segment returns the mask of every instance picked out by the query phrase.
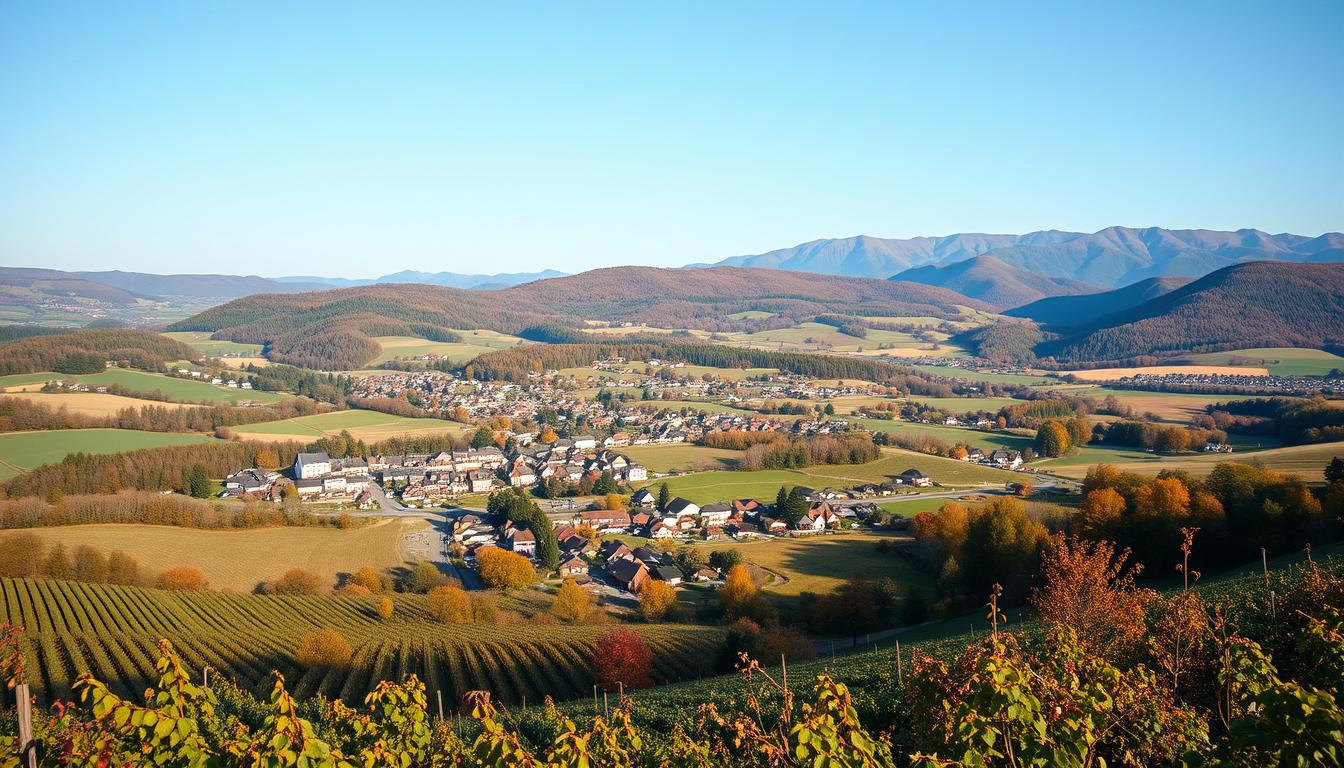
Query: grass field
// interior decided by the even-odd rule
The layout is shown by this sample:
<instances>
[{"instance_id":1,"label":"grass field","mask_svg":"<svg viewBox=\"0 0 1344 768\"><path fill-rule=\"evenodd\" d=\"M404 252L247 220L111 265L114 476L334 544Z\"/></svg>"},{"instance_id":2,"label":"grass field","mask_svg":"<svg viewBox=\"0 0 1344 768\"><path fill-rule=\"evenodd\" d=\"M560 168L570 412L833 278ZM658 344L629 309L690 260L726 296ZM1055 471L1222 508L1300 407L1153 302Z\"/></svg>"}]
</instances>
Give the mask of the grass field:
<instances>
[{"instance_id":1,"label":"grass field","mask_svg":"<svg viewBox=\"0 0 1344 768\"><path fill-rule=\"evenodd\" d=\"M1036 376L1017 374L1009 374L991 373L966 370L960 367L925 365L916 365L917 369L928 373L971 381L1005 384L1023 384L1028 386L1052 383L1052 379L1042 376Z\"/></svg>"},{"instance_id":2,"label":"grass field","mask_svg":"<svg viewBox=\"0 0 1344 768\"><path fill-rule=\"evenodd\" d=\"M449 432L460 433L469 429L465 425L452 421L428 418L409 418L365 410L345 410L231 428L239 435L264 439L289 439L308 441L348 430L353 437L367 441L374 441L411 433Z\"/></svg>"},{"instance_id":3,"label":"grass field","mask_svg":"<svg viewBox=\"0 0 1344 768\"><path fill-rule=\"evenodd\" d=\"M373 337L383 349L381 353L373 362L374 366L399 358L427 355L445 356L454 362L465 362L485 352L512 347L524 341L516 337L487 330L458 331L463 337L463 342L436 342L417 337L395 336Z\"/></svg>"},{"instance_id":4,"label":"grass field","mask_svg":"<svg viewBox=\"0 0 1344 768\"><path fill-rule=\"evenodd\" d=\"M204 442L214 439L200 434L162 433L115 429L86 429L7 433L0 435L0 479L6 479L43 464L59 461L71 453L112 453L147 448Z\"/></svg>"},{"instance_id":5,"label":"grass field","mask_svg":"<svg viewBox=\"0 0 1344 768\"><path fill-rule=\"evenodd\" d=\"M172 377L160 374L128 369L110 369L102 373L83 375L72 375L48 372L0 377L0 387L6 388L25 387L32 389L39 388L42 383L52 380L77 381L92 387L119 385L133 392L146 394L158 391L171 400L180 402L216 404L248 402L270 403L289 398L289 394L225 388L202 381Z\"/></svg>"},{"instance_id":6,"label":"grass field","mask_svg":"<svg viewBox=\"0 0 1344 768\"><path fill-rule=\"evenodd\" d=\"M285 527L238 530L210 530L148 525L83 525L32 529L48 544L60 543L71 549L80 544L90 544L106 551L121 550L135 559L152 575L182 564L200 569L213 588L248 593L260 582L276 579L293 567L313 572L334 587L338 573L352 573L365 565L379 570L403 565L401 545L402 534L426 525L425 521L387 519L362 527L344 530L328 527Z\"/></svg>"},{"instance_id":7,"label":"grass field","mask_svg":"<svg viewBox=\"0 0 1344 768\"><path fill-rule=\"evenodd\" d=\"M1197 476L1207 475L1219 462L1258 462L1271 469L1298 475L1309 482L1318 483L1323 481L1323 472L1327 463L1335 456L1344 457L1344 443L1331 443L1291 446L1226 454L1195 453L1164 456L1131 450L1111 449L1088 446L1078 456L1042 462L1039 466L1053 473L1071 477L1082 477L1091 464L1105 461L1114 464L1122 470L1151 474L1164 470L1183 470ZM1109 450L1115 453L1101 453Z\"/></svg>"},{"instance_id":8,"label":"grass field","mask_svg":"<svg viewBox=\"0 0 1344 768\"><path fill-rule=\"evenodd\" d=\"M194 332L168 332L161 334L168 337L185 343L200 351L203 355L216 356L227 354L250 356L260 356L263 348L261 344L248 344L222 340L215 340L210 338L211 332Z\"/></svg>"},{"instance_id":9,"label":"grass field","mask_svg":"<svg viewBox=\"0 0 1344 768\"><path fill-rule=\"evenodd\" d=\"M737 451L682 443L636 446L619 449L633 460L647 467L650 472L665 473L673 471L687 472L731 468L741 453Z\"/></svg>"},{"instance_id":10,"label":"grass field","mask_svg":"<svg viewBox=\"0 0 1344 768\"><path fill-rule=\"evenodd\" d=\"M773 317L775 313L757 310L749 310L728 315L727 319L735 320L756 319L763 319Z\"/></svg>"},{"instance_id":11,"label":"grass field","mask_svg":"<svg viewBox=\"0 0 1344 768\"><path fill-rule=\"evenodd\" d=\"M910 537L904 535L881 533L838 533L832 535L776 538L746 542L709 542L696 545L708 550L731 549L739 552L745 560L785 578L787 582L767 587L767 592L784 597L795 597L804 592L825 593L833 590L852 575L861 575L872 580L890 578L903 587L914 586L924 590L932 585L932 575L921 571L913 561L894 552L878 552L876 545L882 538L905 541Z\"/></svg>"},{"instance_id":12,"label":"grass field","mask_svg":"<svg viewBox=\"0 0 1344 768\"><path fill-rule=\"evenodd\" d=\"M1008 405L1021 404L1025 401L1002 397L953 397L947 398L912 396L908 400L918 402L952 413L962 413L970 411L982 411L995 412Z\"/></svg>"},{"instance_id":13,"label":"grass field","mask_svg":"<svg viewBox=\"0 0 1344 768\"><path fill-rule=\"evenodd\" d=\"M978 430L930 424L919 424L896 420L872 419L858 419L854 422L874 432L884 432L895 435L928 436L939 438L951 444L963 443L972 447L979 447L985 450L1005 448L1020 451L1033 444L1033 440L1025 436L1009 432L985 432Z\"/></svg>"},{"instance_id":14,"label":"grass field","mask_svg":"<svg viewBox=\"0 0 1344 768\"><path fill-rule=\"evenodd\" d=\"M812 322L806 322L785 328L749 333L722 334L727 338L726 344L784 351L821 351L834 353L899 354L906 351L915 354L928 354L933 346L928 342L915 339L912 335L903 332L868 329L866 337L860 338L839 332L834 326ZM962 356L966 354L965 349L941 341L939 353L948 356ZM891 345L892 349L878 350L883 345Z\"/></svg>"},{"instance_id":15,"label":"grass field","mask_svg":"<svg viewBox=\"0 0 1344 768\"><path fill-rule=\"evenodd\" d=\"M1119 368L1102 368L1072 371L1060 371L1060 375L1071 375L1080 381L1114 381L1141 374L1154 375L1183 374L1250 375L1265 375L1269 372L1263 367L1212 365L1159 365L1155 366Z\"/></svg>"},{"instance_id":16,"label":"grass field","mask_svg":"<svg viewBox=\"0 0 1344 768\"><path fill-rule=\"evenodd\" d=\"M1271 374L1284 376L1295 375L1322 376L1337 368L1344 369L1344 358L1322 350L1314 349L1282 348L1258 348L1192 355L1188 359L1191 363L1203 365L1233 366L1236 360L1234 371L1246 371L1240 364L1244 360L1247 365L1267 368Z\"/></svg>"},{"instance_id":17,"label":"grass field","mask_svg":"<svg viewBox=\"0 0 1344 768\"><path fill-rule=\"evenodd\" d=\"M684 408L715 413L724 413L750 415L756 415L752 411L719 403L698 401L678 400L648 400L632 404L641 406L650 405L665 409L678 410ZM779 417L783 420L788 420L787 417Z\"/></svg>"},{"instance_id":18,"label":"grass field","mask_svg":"<svg viewBox=\"0 0 1344 768\"><path fill-rule=\"evenodd\" d=\"M194 406L187 404L156 402L104 393L83 392L69 393L15 392L1 395L36 404L40 404L56 409L63 407L71 413L93 416L109 416L127 408L138 409L148 405L167 408L189 408Z\"/></svg>"},{"instance_id":19,"label":"grass field","mask_svg":"<svg viewBox=\"0 0 1344 768\"><path fill-rule=\"evenodd\" d=\"M885 481L909 468L919 468L943 485L972 487L987 484L999 486L1008 481L1022 478L1019 474L928 455L888 448L880 460L860 465L823 465L791 470L765 470L749 472L732 470L699 473L654 481L646 485L667 483L672 493L700 504L737 498L773 499L781 485L802 485L818 489L847 487L861 483Z\"/></svg>"}]
</instances>

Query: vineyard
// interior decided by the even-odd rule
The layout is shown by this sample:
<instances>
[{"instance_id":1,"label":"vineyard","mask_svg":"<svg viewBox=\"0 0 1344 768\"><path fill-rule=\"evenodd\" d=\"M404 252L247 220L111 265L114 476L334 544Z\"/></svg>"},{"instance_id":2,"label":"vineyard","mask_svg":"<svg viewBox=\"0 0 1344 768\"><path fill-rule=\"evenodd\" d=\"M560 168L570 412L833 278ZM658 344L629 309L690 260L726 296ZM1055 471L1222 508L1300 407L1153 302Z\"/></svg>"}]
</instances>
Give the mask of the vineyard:
<instances>
[{"instance_id":1,"label":"vineyard","mask_svg":"<svg viewBox=\"0 0 1344 768\"><path fill-rule=\"evenodd\" d=\"M120 694L139 694L155 679L156 641L166 637L197 676L206 666L254 693L269 689L271 670L282 672L299 698L318 695L359 702L380 681L416 674L432 693L441 690L445 706L456 705L467 690L487 690L504 702L541 701L547 694L558 700L591 696L593 682L589 664L602 627L553 625L451 625L430 619L420 595L394 595L395 618L383 622L374 609L375 598L257 595L170 591L54 580L2 578L4 621L24 627L25 667L39 701L70 697L72 681L82 672L91 672ZM639 628L654 654L655 682L664 683L707 675L715 655L704 651L718 642L720 631L712 628L656 625ZM353 663L346 669L304 669L294 658L301 637L324 626L337 629L354 647Z\"/></svg>"}]
</instances>

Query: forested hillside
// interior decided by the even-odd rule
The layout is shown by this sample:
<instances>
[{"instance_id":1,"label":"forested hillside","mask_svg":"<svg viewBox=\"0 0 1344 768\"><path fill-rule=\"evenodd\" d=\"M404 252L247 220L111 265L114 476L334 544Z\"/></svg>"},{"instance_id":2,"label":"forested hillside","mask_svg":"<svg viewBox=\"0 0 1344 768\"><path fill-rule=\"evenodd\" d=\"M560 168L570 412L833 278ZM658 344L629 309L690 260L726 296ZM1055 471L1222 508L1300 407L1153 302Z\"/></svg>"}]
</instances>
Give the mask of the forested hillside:
<instances>
[{"instance_id":1,"label":"forested hillside","mask_svg":"<svg viewBox=\"0 0 1344 768\"><path fill-rule=\"evenodd\" d=\"M1140 355L1262 347L1330 348L1344 345L1344 264L1293 264L1274 262L1255 262L1222 269L1175 291L1125 311L1107 315L1073 333L1041 345L1037 353L1064 361L1119 360Z\"/></svg>"},{"instance_id":2,"label":"forested hillside","mask_svg":"<svg viewBox=\"0 0 1344 768\"><path fill-rule=\"evenodd\" d=\"M925 266L904 271L890 278L946 288L1001 308L1016 307L1045 297L1094 293L1099 289L1095 286L1065 278L1054 278L1009 265L993 256L980 256L941 266Z\"/></svg>"},{"instance_id":3,"label":"forested hillside","mask_svg":"<svg viewBox=\"0 0 1344 768\"><path fill-rule=\"evenodd\" d=\"M217 337L242 342L269 344L270 359L312 368L351 369L366 364L379 353L370 336L410 335L443 340L455 329L486 329L515 334L534 326L578 327L582 319L638 322L660 327L717 330L748 330L783 326L839 310L858 315L955 317L961 305L988 311L989 305L940 288L899 282L746 269L676 270L622 266L491 291L474 291L422 285L378 285L298 295L265 294L236 300L175 324L171 330L216 332ZM734 320L729 315L751 310L770 312L772 317Z\"/></svg>"},{"instance_id":4,"label":"forested hillside","mask_svg":"<svg viewBox=\"0 0 1344 768\"><path fill-rule=\"evenodd\" d=\"M87 329L68 333L31 336L0 346L0 375L49 371L76 374L101 372L107 360L125 360L140 368L153 369L168 361L197 359L201 355L188 345L155 333L125 329Z\"/></svg>"},{"instance_id":5,"label":"forested hillside","mask_svg":"<svg viewBox=\"0 0 1344 768\"><path fill-rule=\"evenodd\" d=\"M1146 279L1112 291L1072 296L1052 296L1007 310L1003 314L1016 317L1028 318L1047 326L1069 327L1083 325L1108 314L1127 311L1147 301L1160 297L1189 283L1190 279L1179 277L1160 277Z\"/></svg>"}]
</instances>

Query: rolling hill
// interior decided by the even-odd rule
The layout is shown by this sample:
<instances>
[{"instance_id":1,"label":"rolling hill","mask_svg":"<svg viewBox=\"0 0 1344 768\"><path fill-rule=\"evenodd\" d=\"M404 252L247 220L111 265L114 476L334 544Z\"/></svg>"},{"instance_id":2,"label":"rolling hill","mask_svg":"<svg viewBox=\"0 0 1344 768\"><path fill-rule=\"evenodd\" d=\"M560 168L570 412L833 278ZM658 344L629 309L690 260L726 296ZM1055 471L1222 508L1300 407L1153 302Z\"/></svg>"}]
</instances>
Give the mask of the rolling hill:
<instances>
[{"instance_id":1,"label":"rolling hill","mask_svg":"<svg viewBox=\"0 0 1344 768\"><path fill-rule=\"evenodd\" d=\"M1077 280L1104 287L1118 287L1151 277L1164 276L1198 277L1220 268L1247 261L1268 259L1296 262L1344 261L1344 233L1328 233L1315 238L1287 233L1273 235L1249 228L1232 232L1205 230L1173 230L1155 227L1143 228L1111 227L1091 234L1050 230L1017 235L966 234L905 239L885 239L865 236L814 241L761 254L732 257L716 263L720 266L743 266L884 278L917 266L949 264L988 253L1009 265L1051 277Z\"/></svg>"},{"instance_id":2,"label":"rolling hill","mask_svg":"<svg viewBox=\"0 0 1344 768\"><path fill-rule=\"evenodd\" d=\"M339 369L363 366L379 353L371 336L408 335L433 339L456 329L486 329L516 334L538 325L577 327L581 319L644 323L658 327L715 330L748 330L785 325L842 310L857 315L957 317L962 306L989 311L990 305L941 288L897 281L815 275L774 270L727 268L696 270L620 267L528 283L499 290L467 290L425 285L378 285L293 295L263 294L239 299L205 311L173 325L170 330L209 331L232 341L269 344L271 359L312 367ZM728 316L752 310L771 313L768 318L732 320Z\"/></svg>"},{"instance_id":3,"label":"rolling hill","mask_svg":"<svg viewBox=\"0 0 1344 768\"><path fill-rule=\"evenodd\" d=\"M1001 308L1015 307L1047 297L1094 293L1098 290L1095 286L1065 278L1053 278L1008 265L990 254L940 266L930 265L906 270L890 278L946 288Z\"/></svg>"},{"instance_id":4,"label":"rolling hill","mask_svg":"<svg viewBox=\"0 0 1344 768\"><path fill-rule=\"evenodd\" d=\"M1160 297L1189 283L1189 279L1178 277L1159 277L1146 279L1112 291L1078 295L1048 297L1002 312L1006 315L1031 319L1043 325L1063 328L1082 325L1114 312L1123 312L1152 299Z\"/></svg>"},{"instance_id":5,"label":"rolling hill","mask_svg":"<svg viewBox=\"0 0 1344 768\"><path fill-rule=\"evenodd\" d=\"M136 272L108 271L67 272L59 270L40 268L0 267L0 285L40 285L59 296L72 282L87 286L100 286L100 293L94 297L111 302L125 303L138 298L154 298L166 296L187 297L234 298L261 292L293 292L313 290L326 287L319 283L286 283L262 277L212 274L184 274L162 275Z\"/></svg>"},{"instance_id":6,"label":"rolling hill","mask_svg":"<svg viewBox=\"0 0 1344 768\"><path fill-rule=\"evenodd\" d=\"M353 279L307 276L280 277L274 279L285 284L302 283L319 286L305 290L324 288L342 288L385 283L418 283L468 289L495 289L537 280L565 276L564 272L549 269L538 272L526 273L469 274L449 272L432 272L405 270L371 279Z\"/></svg>"},{"instance_id":7,"label":"rolling hill","mask_svg":"<svg viewBox=\"0 0 1344 768\"><path fill-rule=\"evenodd\" d=\"M1125 310L1108 314L1062 337L1038 346L1040 356L1052 356L1063 362L1120 360L1142 355L1164 356L1187 351L1214 351L1239 348L1274 347L1330 348L1344 345L1344 264L1290 264L1278 262L1255 262L1224 268L1164 295Z\"/></svg>"}]
</instances>

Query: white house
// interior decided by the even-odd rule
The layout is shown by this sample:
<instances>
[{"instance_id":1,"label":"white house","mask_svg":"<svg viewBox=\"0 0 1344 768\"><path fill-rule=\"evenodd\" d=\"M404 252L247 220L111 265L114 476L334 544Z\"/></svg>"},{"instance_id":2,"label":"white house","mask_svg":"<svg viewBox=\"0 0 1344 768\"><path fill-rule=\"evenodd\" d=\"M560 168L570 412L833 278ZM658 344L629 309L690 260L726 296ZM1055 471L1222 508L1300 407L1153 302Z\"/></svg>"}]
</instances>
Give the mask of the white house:
<instances>
[{"instance_id":1,"label":"white house","mask_svg":"<svg viewBox=\"0 0 1344 768\"><path fill-rule=\"evenodd\" d=\"M581 435L573 439L573 447L580 450L591 450L596 448L597 442L594 436L590 435Z\"/></svg>"},{"instance_id":2,"label":"white house","mask_svg":"<svg viewBox=\"0 0 1344 768\"><path fill-rule=\"evenodd\" d=\"M644 466L636 463L632 463L625 468L624 474L624 478L627 483L641 482L648 479L648 471Z\"/></svg>"},{"instance_id":3,"label":"white house","mask_svg":"<svg viewBox=\"0 0 1344 768\"><path fill-rule=\"evenodd\" d=\"M296 458L294 466L294 472L296 479L311 479L321 477L331 472L331 459L324 451L315 453L299 453Z\"/></svg>"}]
</instances>

